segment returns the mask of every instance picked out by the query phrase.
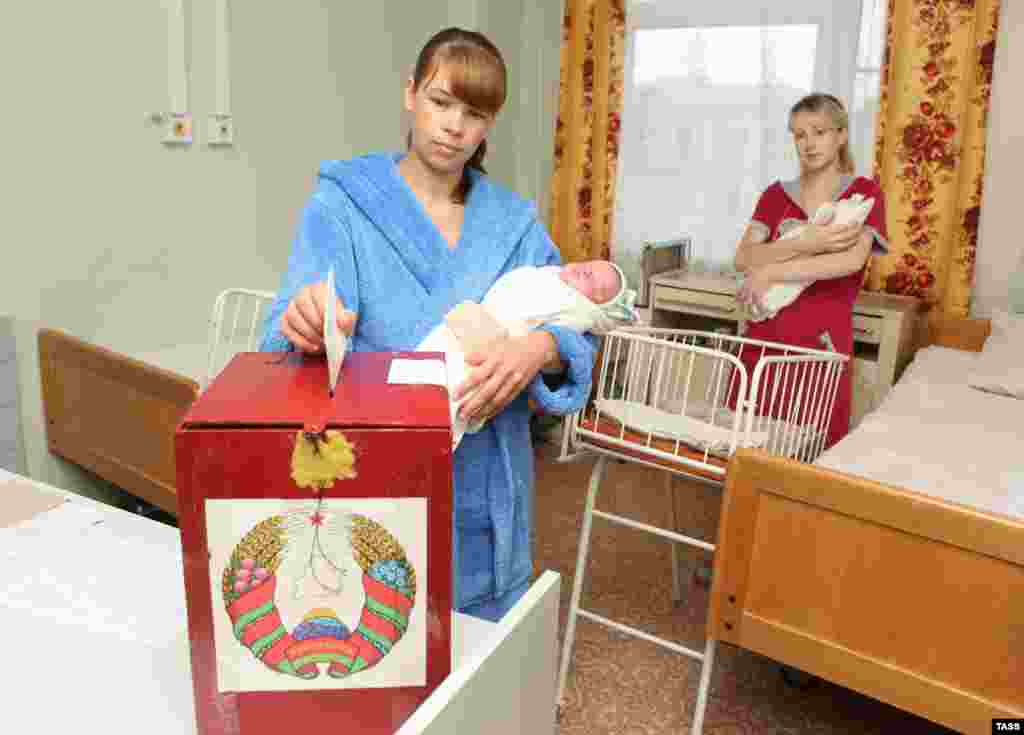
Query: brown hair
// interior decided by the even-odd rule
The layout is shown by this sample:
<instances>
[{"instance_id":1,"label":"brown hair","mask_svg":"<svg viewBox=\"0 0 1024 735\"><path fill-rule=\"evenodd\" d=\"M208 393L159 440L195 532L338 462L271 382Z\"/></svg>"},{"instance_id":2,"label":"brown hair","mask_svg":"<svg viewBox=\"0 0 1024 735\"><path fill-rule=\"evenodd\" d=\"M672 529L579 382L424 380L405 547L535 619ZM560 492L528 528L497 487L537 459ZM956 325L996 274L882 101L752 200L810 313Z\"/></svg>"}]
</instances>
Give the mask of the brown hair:
<instances>
[{"instance_id":1,"label":"brown hair","mask_svg":"<svg viewBox=\"0 0 1024 735\"><path fill-rule=\"evenodd\" d=\"M440 31L429 40L420 52L413 73L413 91L417 90L436 74L442 63L447 64L451 71L452 95L468 105L494 116L506 101L507 87L507 69L499 49L481 33L453 27ZM452 201L464 204L471 185L470 175L464 169L462 178L452 194ZM483 162L488 144L484 139L465 165L486 173ZM411 130L406 143L411 145Z\"/></svg>"},{"instance_id":2,"label":"brown hair","mask_svg":"<svg viewBox=\"0 0 1024 735\"><path fill-rule=\"evenodd\" d=\"M855 165L850 151L849 134L849 119L847 111L841 101L833 95L822 93L812 93L799 100L791 109L789 115L789 126L792 127L792 122L795 115L802 112L825 113L830 117L834 126L839 130L847 130L847 140L841 147L839 151L839 168L842 173L855 174Z\"/></svg>"}]
</instances>

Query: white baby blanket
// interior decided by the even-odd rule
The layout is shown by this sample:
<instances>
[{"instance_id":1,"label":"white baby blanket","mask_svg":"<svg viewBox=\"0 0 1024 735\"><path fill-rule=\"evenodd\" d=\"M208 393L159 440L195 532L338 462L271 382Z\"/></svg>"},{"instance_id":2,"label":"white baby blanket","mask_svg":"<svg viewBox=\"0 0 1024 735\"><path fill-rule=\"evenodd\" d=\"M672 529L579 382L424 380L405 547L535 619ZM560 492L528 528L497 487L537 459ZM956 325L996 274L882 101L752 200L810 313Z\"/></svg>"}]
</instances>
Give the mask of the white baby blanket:
<instances>
[{"instance_id":1,"label":"white baby blanket","mask_svg":"<svg viewBox=\"0 0 1024 735\"><path fill-rule=\"evenodd\" d=\"M841 225L850 224L863 224L874 205L874 199L870 197L866 198L861 194L855 194L850 197L836 202L827 202L820 207L811 219L811 223L816 225L831 224ZM752 304L750 321L757 322L772 318L783 308L791 304L813 281L775 284L767 291L760 304ZM801 225L786 232L777 239L781 240L798 237L804 230L807 225Z\"/></svg>"},{"instance_id":2,"label":"white baby blanket","mask_svg":"<svg viewBox=\"0 0 1024 735\"><path fill-rule=\"evenodd\" d=\"M488 291L481 302L509 331L512 336L522 336L539 324L555 324L582 332L590 329L598 322L601 309L560 279L561 266L534 267L528 266L510 271L497 280Z\"/></svg>"},{"instance_id":3,"label":"white baby blanket","mask_svg":"<svg viewBox=\"0 0 1024 735\"><path fill-rule=\"evenodd\" d=\"M509 336L524 336L534 327L544 324L563 326L581 332L592 331L605 317L600 308L560 279L560 266L533 267L527 266L510 271L499 278L490 288L481 303L506 330ZM416 351L443 352L446 357L447 383L450 396L467 377L466 355L455 334L445 322L433 329L418 347ZM453 448L457 447L464 433L478 431L483 422L470 426L457 415L458 405L453 399L450 403L453 432Z\"/></svg>"}]
</instances>

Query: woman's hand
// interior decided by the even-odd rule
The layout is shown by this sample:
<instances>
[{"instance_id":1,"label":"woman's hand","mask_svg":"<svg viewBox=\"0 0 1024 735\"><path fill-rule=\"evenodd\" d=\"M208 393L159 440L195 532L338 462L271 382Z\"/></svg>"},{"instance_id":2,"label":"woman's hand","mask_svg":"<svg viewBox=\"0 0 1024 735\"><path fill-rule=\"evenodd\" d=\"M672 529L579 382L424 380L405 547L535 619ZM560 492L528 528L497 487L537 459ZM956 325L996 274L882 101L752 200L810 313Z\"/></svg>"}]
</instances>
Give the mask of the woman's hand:
<instances>
[{"instance_id":1,"label":"woman's hand","mask_svg":"<svg viewBox=\"0 0 1024 735\"><path fill-rule=\"evenodd\" d=\"M468 355L466 359L467 365L473 368L466 380L455 390L455 401L465 400L459 408L459 417L468 421L487 420L503 410L533 379L542 367L557 358L557 346L553 337L548 332L536 331L522 337L508 337L500 339L491 344L486 353L479 352Z\"/></svg>"},{"instance_id":2,"label":"woman's hand","mask_svg":"<svg viewBox=\"0 0 1024 735\"><path fill-rule=\"evenodd\" d=\"M280 326L282 334L298 349L308 353L318 353L324 350L323 333L323 324L324 306L328 295L326 280L307 286L300 290L291 301L281 318ZM356 313L346 310L341 299L332 294L336 301L336 313L339 330L350 337L355 329Z\"/></svg>"},{"instance_id":3,"label":"woman's hand","mask_svg":"<svg viewBox=\"0 0 1024 735\"><path fill-rule=\"evenodd\" d=\"M774 282L768 279L764 268L758 268L748 273L736 295L736 299L739 303L758 307L763 303L763 299L768 290L774 285Z\"/></svg>"},{"instance_id":4,"label":"woman's hand","mask_svg":"<svg viewBox=\"0 0 1024 735\"><path fill-rule=\"evenodd\" d=\"M856 245L863 230L863 226L859 224L838 225L830 224L828 225L807 225L798 237L802 242L809 254L825 254L845 251Z\"/></svg>"}]
</instances>

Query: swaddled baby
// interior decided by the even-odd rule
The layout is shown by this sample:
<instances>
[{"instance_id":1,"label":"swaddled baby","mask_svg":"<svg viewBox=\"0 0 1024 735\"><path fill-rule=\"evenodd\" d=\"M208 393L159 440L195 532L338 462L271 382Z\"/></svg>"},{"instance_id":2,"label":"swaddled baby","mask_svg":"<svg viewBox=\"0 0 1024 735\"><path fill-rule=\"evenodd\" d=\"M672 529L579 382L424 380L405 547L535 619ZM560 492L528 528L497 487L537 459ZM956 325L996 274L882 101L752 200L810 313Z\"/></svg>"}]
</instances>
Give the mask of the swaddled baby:
<instances>
[{"instance_id":1,"label":"swaddled baby","mask_svg":"<svg viewBox=\"0 0 1024 735\"><path fill-rule=\"evenodd\" d=\"M828 202L820 206L808 224L823 226L830 225L863 224L874 205L874 198L864 198L862 194L855 194L850 197L836 202ZM813 281L775 284L768 289L761 302L751 304L751 312L750 321L759 322L773 317L783 308L792 303ZM803 224L790 230L778 238L780 240L798 237L808 225Z\"/></svg>"},{"instance_id":2,"label":"swaddled baby","mask_svg":"<svg viewBox=\"0 0 1024 735\"><path fill-rule=\"evenodd\" d=\"M450 311L444 322L433 329L418 347L418 351L443 352L446 356L447 382L450 395L468 376L465 356L502 337L526 335L532 329L542 325L556 325L582 332L603 334L636 321L634 308L636 292L628 288L624 273L609 261L595 260L561 266L523 267L507 272L491 286L481 303L463 302ZM457 415L457 403L451 401L453 447L457 447L464 432L477 432L484 422L470 426Z\"/></svg>"}]
</instances>

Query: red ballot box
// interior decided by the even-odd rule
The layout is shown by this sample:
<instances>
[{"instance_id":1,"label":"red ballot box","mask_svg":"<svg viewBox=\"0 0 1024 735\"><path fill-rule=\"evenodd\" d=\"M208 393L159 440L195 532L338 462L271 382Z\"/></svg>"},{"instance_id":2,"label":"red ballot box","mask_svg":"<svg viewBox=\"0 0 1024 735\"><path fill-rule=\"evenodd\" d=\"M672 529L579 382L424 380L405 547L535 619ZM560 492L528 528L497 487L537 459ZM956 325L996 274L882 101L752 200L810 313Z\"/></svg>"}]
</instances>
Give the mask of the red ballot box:
<instances>
[{"instance_id":1,"label":"red ballot box","mask_svg":"<svg viewBox=\"0 0 1024 735\"><path fill-rule=\"evenodd\" d=\"M200 735L276 735L297 728L366 734L393 733L449 674L451 666L452 542L452 455L448 395L443 385L394 384L399 371L407 383L420 381L425 368L434 368L443 383L443 355L423 353L357 353L347 356L334 397L328 395L326 360L293 353L245 353L237 355L188 411L176 432L176 471L197 724Z\"/></svg>"}]
</instances>

